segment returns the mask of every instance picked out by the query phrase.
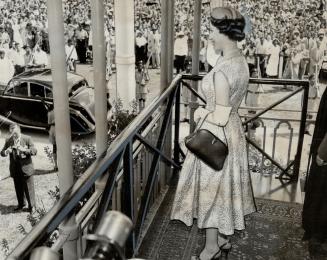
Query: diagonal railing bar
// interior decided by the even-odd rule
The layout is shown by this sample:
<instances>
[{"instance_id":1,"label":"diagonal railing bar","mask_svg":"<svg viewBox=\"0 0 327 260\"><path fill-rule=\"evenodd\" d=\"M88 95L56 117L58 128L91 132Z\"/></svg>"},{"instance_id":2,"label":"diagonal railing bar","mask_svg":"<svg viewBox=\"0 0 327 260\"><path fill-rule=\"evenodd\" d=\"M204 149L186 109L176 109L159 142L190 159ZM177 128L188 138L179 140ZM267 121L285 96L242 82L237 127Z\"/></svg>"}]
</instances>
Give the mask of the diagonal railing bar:
<instances>
[{"instance_id":1,"label":"diagonal railing bar","mask_svg":"<svg viewBox=\"0 0 327 260\"><path fill-rule=\"evenodd\" d=\"M251 122L258 118L262 115L264 114L273 108L277 106L287 100L291 97L300 92L304 89L306 88L304 87L300 87L300 88L294 91L288 95L284 97L267 107L263 110L259 112L254 116L248 119L241 124L246 125Z\"/></svg>"},{"instance_id":2,"label":"diagonal railing bar","mask_svg":"<svg viewBox=\"0 0 327 260\"><path fill-rule=\"evenodd\" d=\"M184 160L186 156L186 155L180 146L178 146L178 149L180 154L183 158Z\"/></svg>"},{"instance_id":3,"label":"diagonal railing bar","mask_svg":"<svg viewBox=\"0 0 327 260\"><path fill-rule=\"evenodd\" d=\"M159 154L160 158L161 156L163 160L168 163L175 167L175 168L179 170L181 169L181 165L176 164L173 160L168 158L164 153L152 145L139 134L136 134L136 139L138 140L153 152Z\"/></svg>"},{"instance_id":4,"label":"diagonal railing bar","mask_svg":"<svg viewBox=\"0 0 327 260\"><path fill-rule=\"evenodd\" d=\"M181 91L181 87L182 83L180 81L180 83L177 87L176 93L175 104L175 121L174 128L175 126L174 133L174 148L173 159L176 164L180 164L180 151L181 149L179 144L180 118L180 107Z\"/></svg>"},{"instance_id":5,"label":"diagonal railing bar","mask_svg":"<svg viewBox=\"0 0 327 260\"><path fill-rule=\"evenodd\" d=\"M249 143L262 153L262 154L281 170L284 171L284 168L269 155L260 147L254 142L246 136L246 139L248 142Z\"/></svg>"},{"instance_id":6,"label":"diagonal railing bar","mask_svg":"<svg viewBox=\"0 0 327 260\"><path fill-rule=\"evenodd\" d=\"M182 84L188 88L186 89L189 89L192 93L193 94L197 97L203 102L205 103L203 104L206 104L206 100L195 90L193 88L190 84L182 80Z\"/></svg>"},{"instance_id":7,"label":"diagonal railing bar","mask_svg":"<svg viewBox=\"0 0 327 260\"><path fill-rule=\"evenodd\" d=\"M140 213L136 222L136 228L135 226L136 234L140 237L143 224L145 220L147 210L154 184L156 177L156 172L160 156L156 153L153 157L146 185L145 186L144 192L141 199ZM173 104L176 93L177 87L174 92L172 92L169 98L165 114L162 123L156 146L157 149L162 150L164 142L168 127L168 121L170 120L172 113Z\"/></svg>"},{"instance_id":8,"label":"diagonal railing bar","mask_svg":"<svg viewBox=\"0 0 327 260\"><path fill-rule=\"evenodd\" d=\"M290 162L287 166L278 177L275 178L281 179L283 179L282 177L284 176L282 175L286 175L290 178L292 178L292 177L288 172L291 167L295 164L295 161L294 160ZM286 179L289 180L291 179Z\"/></svg>"}]
</instances>

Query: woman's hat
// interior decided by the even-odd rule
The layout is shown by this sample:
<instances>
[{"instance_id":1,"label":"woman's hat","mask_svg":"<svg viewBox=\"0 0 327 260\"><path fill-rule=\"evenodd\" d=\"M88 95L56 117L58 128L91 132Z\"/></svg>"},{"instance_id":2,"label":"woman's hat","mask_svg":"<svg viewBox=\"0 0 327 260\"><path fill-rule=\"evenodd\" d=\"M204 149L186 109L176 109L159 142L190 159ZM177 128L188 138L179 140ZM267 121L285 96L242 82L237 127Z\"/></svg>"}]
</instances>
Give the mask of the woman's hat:
<instances>
[{"instance_id":1,"label":"woman's hat","mask_svg":"<svg viewBox=\"0 0 327 260\"><path fill-rule=\"evenodd\" d=\"M244 17L236 10L230 7L216 7L218 8L214 8L211 13L211 18L216 19L229 19L233 20L240 19L244 19Z\"/></svg>"}]
</instances>

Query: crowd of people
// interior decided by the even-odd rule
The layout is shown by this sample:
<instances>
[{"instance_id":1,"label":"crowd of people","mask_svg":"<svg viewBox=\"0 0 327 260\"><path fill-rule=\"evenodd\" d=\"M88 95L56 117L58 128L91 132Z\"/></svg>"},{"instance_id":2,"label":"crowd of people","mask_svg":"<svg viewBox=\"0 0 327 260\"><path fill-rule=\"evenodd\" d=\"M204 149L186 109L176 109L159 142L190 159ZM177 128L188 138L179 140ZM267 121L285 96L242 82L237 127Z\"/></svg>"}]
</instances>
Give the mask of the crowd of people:
<instances>
[{"instance_id":1,"label":"crowd of people","mask_svg":"<svg viewBox=\"0 0 327 260\"><path fill-rule=\"evenodd\" d=\"M325 1L289 1L277 2L272 6L272 2L259 1L243 1L239 6L240 11L246 16L252 25L245 41L241 45L247 57L250 67L260 67L261 76L278 77L297 79L302 79L304 75L317 75L322 64L326 51L326 18Z\"/></svg>"},{"instance_id":2,"label":"crowd of people","mask_svg":"<svg viewBox=\"0 0 327 260\"><path fill-rule=\"evenodd\" d=\"M325 0L278 1L250 0L228 0L227 4L238 10L245 16L247 24L245 29L246 37L239 45L246 55L250 69L258 68L261 76L292 78L301 78L306 74L317 74L326 53L326 20L327 16ZM11 77L29 66L48 66L50 49L48 38L47 9L45 0L34 0L30 1L16 0L11 1L1 0L0 5L1 12L0 19L0 51L6 55L0 55L0 68L11 67L0 78L0 84L6 84ZM64 0L63 7L67 63L69 70L75 70L76 61L83 64L92 59L92 39L90 1L84 0ZM135 42L136 60L153 68L160 68L160 49L161 5L159 1L136 0L135 5ZM175 0L175 23L176 39L180 39L182 33L187 43L186 50L177 47L177 52L183 52L186 61L191 54L194 11L192 0ZM114 0L106 0L105 5L105 38L107 49L107 75L111 76L114 65L115 47ZM208 70L208 65L214 66L211 61L207 59L208 39L210 31L210 23L209 19L210 7L210 1L203 1L202 7L201 32L201 50L200 55L201 69ZM176 66L178 71L186 69L178 56Z\"/></svg>"}]
</instances>

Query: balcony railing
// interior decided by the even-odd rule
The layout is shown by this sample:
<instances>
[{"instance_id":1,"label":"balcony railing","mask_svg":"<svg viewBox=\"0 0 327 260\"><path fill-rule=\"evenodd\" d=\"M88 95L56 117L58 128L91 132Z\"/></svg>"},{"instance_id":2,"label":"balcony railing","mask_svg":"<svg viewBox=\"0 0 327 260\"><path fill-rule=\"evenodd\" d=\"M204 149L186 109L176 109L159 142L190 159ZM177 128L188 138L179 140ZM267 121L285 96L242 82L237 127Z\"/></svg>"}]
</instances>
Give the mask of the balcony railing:
<instances>
[{"instance_id":1,"label":"balcony railing","mask_svg":"<svg viewBox=\"0 0 327 260\"><path fill-rule=\"evenodd\" d=\"M78 180L20 243L10 255L11 259L28 259L33 249L44 244L51 235L74 210L81 200L94 186L97 180L106 179L106 185L101 193L97 188L76 216L76 221L80 228L80 237L86 234L95 230L107 210L112 209L121 211L132 220L135 228L126 245L126 255L131 256L137 254L137 250L142 240L142 234L149 209L158 198L169 182L173 167L177 172L181 167L180 157L184 155L179 145L180 135L180 129L179 124L180 120L181 86L185 86L204 103L205 100L183 80L201 81L202 76L178 75L166 90L139 114L131 123L114 141L103 155L92 164ZM294 85L299 87L296 91L265 109L244 122L245 126L296 93L304 91L298 142L295 159L286 168L281 166L283 174L293 180L297 178L301 155L306 118L308 93L308 81L251 79L251 83L279 85ZM69 234L60 234L59 239L52 244L52 249L59 251L67 239ZM275 160L249 138L249 142L274 164L278 164ZM80 238L80 245L78 255L82 256L86 248L84 240ZM293 166L293 173L289 174L288 169ZM196 105L190 108L195 110Z\"/></svg>"}]
</instances>

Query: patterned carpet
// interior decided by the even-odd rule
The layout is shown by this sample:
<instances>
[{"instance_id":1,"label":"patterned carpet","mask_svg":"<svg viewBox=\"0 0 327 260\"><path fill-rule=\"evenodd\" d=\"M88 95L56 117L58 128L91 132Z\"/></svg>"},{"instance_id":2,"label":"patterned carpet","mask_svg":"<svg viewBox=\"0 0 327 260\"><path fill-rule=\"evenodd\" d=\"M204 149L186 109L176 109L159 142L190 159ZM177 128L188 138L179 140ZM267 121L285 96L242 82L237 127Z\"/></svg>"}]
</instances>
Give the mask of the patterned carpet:
<instances>
[{"instance_id":1,"label":"patterned carpet","mask_svg":"<svg viewBox=\"0 0 327 260\"><path fill-rule=\"evenodd\" d=\"M286 259L290 260L309 259L308 247L307 242L300 241L304 233L301 227L301 215L302 205L293 203L287 203L269 200L260 199L256 199L257 208L257 212L246 217L246 222L247 226L246 230L235 233L232 238L233 248L227 258L231 260L242 260L265 259L269 260ZM172 200L174 195L174 191L170 190L162 204L149 230L148 235L144 238L142 246L139 251L139 257L147 259L186 260L190 260L192 255L199 255L204 244L204 232L196 229L195 225L191 228L177 221L170 221L169 216Z\"/></svg>"}]
</instances>

